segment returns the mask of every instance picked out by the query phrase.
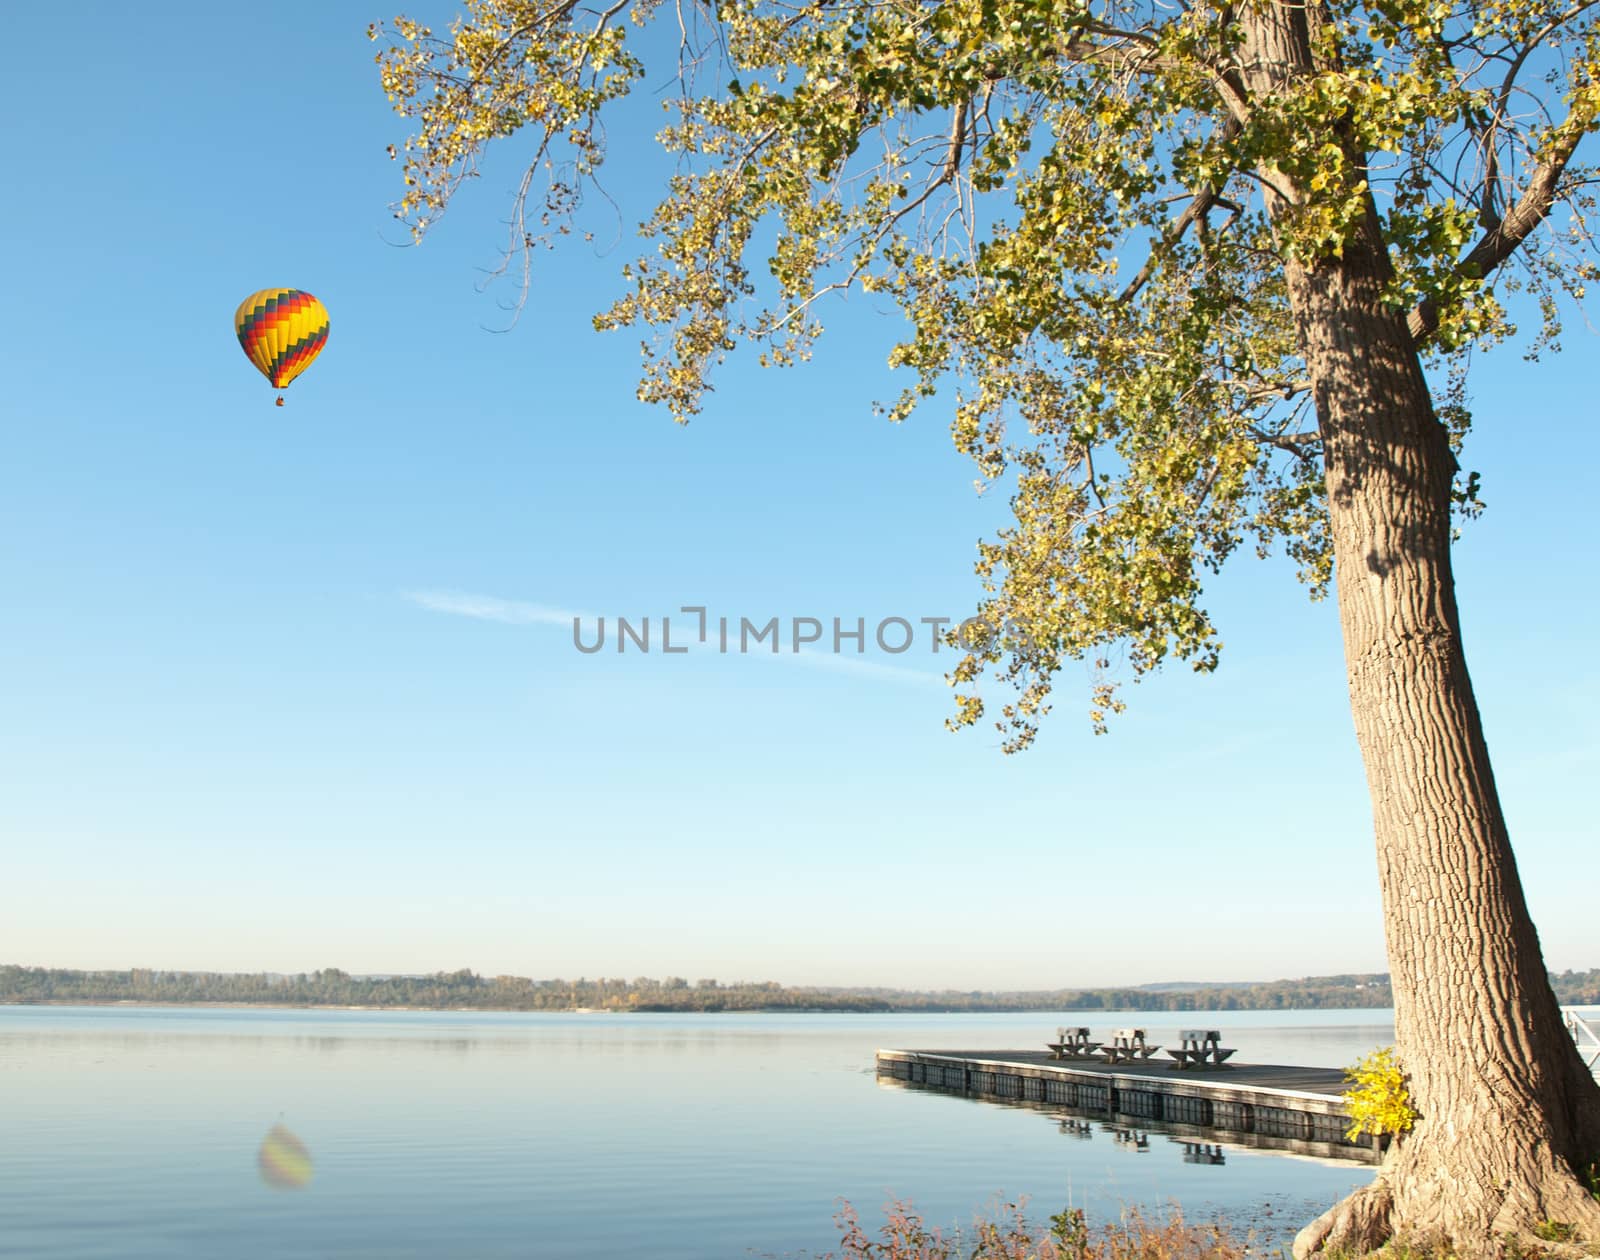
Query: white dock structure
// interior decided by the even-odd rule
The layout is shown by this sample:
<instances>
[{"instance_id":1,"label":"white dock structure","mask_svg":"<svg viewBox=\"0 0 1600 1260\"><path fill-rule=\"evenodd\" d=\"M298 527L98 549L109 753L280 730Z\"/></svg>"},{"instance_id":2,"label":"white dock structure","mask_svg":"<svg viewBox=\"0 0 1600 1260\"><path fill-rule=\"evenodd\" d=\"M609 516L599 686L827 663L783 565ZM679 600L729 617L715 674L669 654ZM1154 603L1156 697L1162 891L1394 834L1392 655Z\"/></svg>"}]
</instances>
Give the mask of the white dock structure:
<instances>
[{"instance_id":1,"label":"white dock structure","mask_svg":"<svg viewBox=\"0 0 1600 1260\"><path fill-rule=\"evenodd\" d=\"M1341 1069L1230 1063L1208 1071L1145 1060L1120 1063L1057 1059L1048 1053L1000 1050L878 1050L875 1067L880 1082L915 1089L928 1089L1097 1119L1120 1121L1209 1141L1223 1138L1234 1144L1287 1150L1319 1157L1377 1162L1383 1148L1368 1135L1348 1136L1349 1118Z\"/></svg>"},{"instance_id":2,"label":"white dock structure","mask_svg":"<svg viewBox=\"0 0 1600 1260\"><path fill-rule=\"evenodd\" d=\"M1590 1070L1600 1077L1600 1014L1592 1011L1585 1015L1579 1013L1578 1008L1562 1008L1562 1014L1581 1056Z\"/></svg>"}]
</instances>

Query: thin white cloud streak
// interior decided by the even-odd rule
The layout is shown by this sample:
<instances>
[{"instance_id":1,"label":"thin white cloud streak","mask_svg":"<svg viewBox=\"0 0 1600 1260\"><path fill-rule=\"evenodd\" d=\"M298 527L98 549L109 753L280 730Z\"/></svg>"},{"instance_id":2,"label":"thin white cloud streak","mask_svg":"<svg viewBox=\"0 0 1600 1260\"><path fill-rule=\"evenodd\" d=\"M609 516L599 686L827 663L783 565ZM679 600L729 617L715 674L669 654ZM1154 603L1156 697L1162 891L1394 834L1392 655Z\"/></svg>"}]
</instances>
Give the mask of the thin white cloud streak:
<instances>
[{"instance_id":1,"label":"thin white cloud streak","mask_svg":"<svg viewBox=\"0 0 1600 1260\"><path fill-rule=\"evenodd\" d=\"M898 682L945 687L943 676L919 670L854 657L821 653L803 649L800 653L787 652L750 654L764 658L791 662L802 666Z\"/></svg>"},{"instance_id":2,"label":"thin white cloud streak","mask_svg":"<svg viewBox=\"0 0 1600 1260\"><path fill-rule=\"evenodd\" d=\"M549 625L570 629L575 619L594 624L600 615L566 610L520 601L463 592L431 590L401 591L401 598L419 607L447 615L511 625ZM905 684L946 687L943 675L861 658L802 649L798 651L736 653L730 654L792 663L804 667ZM694 652L697 645L691 642L689 651Z\"/></svg>"},{"instance_id":3,"label":"thin white cloud streak","mask_svg":"<svg viewBox=\"0 0 1600 1260\"><path fill-rule=\"evenodd\" d=\"M516 625L552 625L570 628L575 618L594 620L592 615L488 596L446 591L425 591L402 591L402 597L412 603L431 611L474 619Z\"/></svg>"}]
</instances>

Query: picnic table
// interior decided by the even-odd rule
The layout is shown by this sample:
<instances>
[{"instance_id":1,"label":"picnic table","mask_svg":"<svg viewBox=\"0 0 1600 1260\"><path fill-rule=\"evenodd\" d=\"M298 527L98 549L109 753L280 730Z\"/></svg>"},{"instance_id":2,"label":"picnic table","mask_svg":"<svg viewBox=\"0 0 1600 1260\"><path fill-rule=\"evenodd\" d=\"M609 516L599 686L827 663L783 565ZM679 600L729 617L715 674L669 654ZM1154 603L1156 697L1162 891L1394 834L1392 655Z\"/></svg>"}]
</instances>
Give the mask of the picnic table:
<instances>
[{"instance_id":1,"label":"picnic table","mask_svg":"<svg viewBox=\"0 0 1600 1260\"><path fill-rule=\"evenodd\" d=\"M1186 1029L1179 1032L1181 1048L1167 1050L1179 1069L1208 1065L1219 1066L1235 1053L1235 1049L1220 1047L1220 1030L1210 1029Z\"/></svg>"},{"instance_id":2,"label":"picnic table","mask_svg":"<svg viewBox=\"0 0 1600 1260\"><path fill-rule=\"evenodd\" d=\"M1110 1042L1101 1046L1100 1051L1107 1063L1145 1061L1162 1047L1146 1044L1146 1030L1142 1028L1122 1028L1114 1031Z\"/></svg>"},{"instance_id":3,"label":"picnic table","mask_svg":"<svg viewBox=\"0 0 1600 1260\"><path fill-rule=\"evenodd\" d=\"M1101 1043L1089 1041L1089 1027L1070 1028L1058 1027L1056 1042L1046 1044L1053 1059L1082 1058L1092 1055Z\"/></svg>"}]
</instances>

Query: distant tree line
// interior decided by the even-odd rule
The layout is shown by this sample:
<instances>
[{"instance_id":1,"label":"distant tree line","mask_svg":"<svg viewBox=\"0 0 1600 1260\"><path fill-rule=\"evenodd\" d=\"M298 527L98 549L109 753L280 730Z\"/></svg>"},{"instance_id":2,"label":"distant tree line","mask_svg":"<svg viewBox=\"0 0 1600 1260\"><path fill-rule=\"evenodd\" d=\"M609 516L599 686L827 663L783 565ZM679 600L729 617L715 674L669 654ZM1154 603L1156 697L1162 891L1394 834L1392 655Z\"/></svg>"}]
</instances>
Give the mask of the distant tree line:
<instances>
[{"instance_id":1,"label":"distant tree line","mask_svg":"<svg viewBox=\"0 0 1600 1260\"><path fill-rule=\"evenodd\" d=\"M484 977L466 969L429 975L356 976L334 968L299 974L185 972L144 969L89 971L0 965L0 1003L89 1003L114 1002L247 1004L500 1010L731 1011L984 1012L1071 1010L1128 1010L1155 1011L1386 1007L1392 1003L1387 975L1346 975L1234 985L1183 985L1011 992L927 991L837 987L786 987L772 981L725 983L713 979L591 978L537 980L514 976ZM1551 975L1557 996L1566 1005L1600 1005L1600 969Z\"/></svg>"}]
</instances>

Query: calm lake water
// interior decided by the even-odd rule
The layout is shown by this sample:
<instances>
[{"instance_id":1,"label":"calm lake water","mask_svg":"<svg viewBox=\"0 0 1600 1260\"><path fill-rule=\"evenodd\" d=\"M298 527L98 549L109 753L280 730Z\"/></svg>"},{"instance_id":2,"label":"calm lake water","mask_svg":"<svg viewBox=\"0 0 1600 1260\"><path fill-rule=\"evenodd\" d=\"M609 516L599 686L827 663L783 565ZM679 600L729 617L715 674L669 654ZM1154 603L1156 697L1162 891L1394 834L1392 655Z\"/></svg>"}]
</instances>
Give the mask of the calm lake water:
<instances>
[{"instance_id":1,"label":"calm lake water","mask_svg":"<svg viewBox=\"0 0 1600 1260\"><path fill-rule=\"evenodd\" d=\"M1026 1195L1039 1221L1070 1203L1103 1218L1131 1204L1159 1210L1178 1200L1191 1220L1222 1215L1271 1246L1373 1173L1365 1166L1225 1147L1223 1164L1184 1163L1180 1144L1155 1131L1138 1151L1097 1123L1075 1137L1046 1112L879 1084L873 1069L875 1048L1031 1048L1065 1023L1105 1030L1131 1019L1102 1012L1016 1015L575 1015L0 1007L0 1257L452 1258L649 1256L654 1260L820 1255L837 1246L836 1200L848 1197L872 1223L890 1196L911 1200L930 1223L953 1228L1003 1197ZM1239 1012L1204 1017L1246 1061L1338 1067L1393 1038L1390 1011ZM273 1188L257 1166L263 1139L280 1122L305 1145L314 1169L303 1188ZM1202 1017L1185 1013L1139 1016L1161 1042Z\"/></svg>"}]
</instances>

